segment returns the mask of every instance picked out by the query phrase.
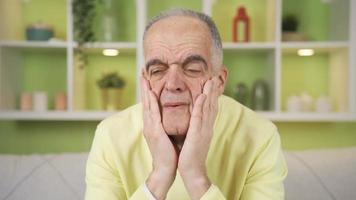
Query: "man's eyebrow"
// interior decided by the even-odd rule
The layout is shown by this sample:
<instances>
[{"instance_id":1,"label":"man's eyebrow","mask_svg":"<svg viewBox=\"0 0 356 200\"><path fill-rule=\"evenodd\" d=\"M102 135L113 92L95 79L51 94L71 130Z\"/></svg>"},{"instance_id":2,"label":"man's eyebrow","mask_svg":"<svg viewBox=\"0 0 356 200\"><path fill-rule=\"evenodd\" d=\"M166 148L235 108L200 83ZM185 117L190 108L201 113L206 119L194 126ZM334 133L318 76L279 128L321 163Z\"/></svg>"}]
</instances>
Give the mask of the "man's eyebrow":
<instances>
[{"instance_id":1,"label":"man's eyebrow","mask_svg":"<svg viewBox=\"0 0 356 200\"><path fill-rule=\"evenodd\" d=\"M150 66L155 65L168 65L159 59L155 58L156 59L152 59L147 62L145 66L146 70L147 71L148 71Z\"/></svg>"},{"instance_id":2,"label":"man's eyebrow","mask_svg":"<svg viewBox=\"0 0 356 200\"><path fill-rule=\"evenodd\" d=\"M201 56L199 55L191 55L186 58L185 59L182 64L184 66L191 62L195 61L199 61L204 63L204 67L207 71L208 67L206 60Z\"/></svg>"},{"instance_id":3,"label":"man's eyebrow","mask_svg":"<svg viewBox=\"0 0 356 200\"><path fill-rule=\"evenodd\" d=\"M204 63L204 67L207 71L208 67L206 60L201 56L199 55L190 55L183 61L182 66L184 66L191 62L195 61L199 61ZM157 58L155 58L148 61L145 66L146 70L147 71L148 71L150 66L155 65L162 65L167 66L168 64Z\"/></svg>"}]
</instances>

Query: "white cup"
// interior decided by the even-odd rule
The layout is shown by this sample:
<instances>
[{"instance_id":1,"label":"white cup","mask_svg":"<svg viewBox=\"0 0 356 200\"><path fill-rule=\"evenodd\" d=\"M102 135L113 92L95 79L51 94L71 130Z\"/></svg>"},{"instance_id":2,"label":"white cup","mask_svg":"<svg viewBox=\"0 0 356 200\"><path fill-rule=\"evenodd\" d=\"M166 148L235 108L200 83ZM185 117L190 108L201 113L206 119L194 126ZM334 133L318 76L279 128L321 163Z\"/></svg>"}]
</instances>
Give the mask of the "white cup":
<instances>
[{"instance_id":1,"label":"white cup","mask_svg":"<svg viewBox=\"0 0 356 200\"><path fill-rule=\"evenodd\" d=\"M293 96L289 96L287 100L287 111L290 112L294 113L299 112L301 111L301 107L302 107L300 98L298 96L292 95Z\"/></svg>"},{"instance_id":2,"label":"white cup","mask_svg":"<svg viewBox=\"0 0 356 200\"><path fill-rule=\"evenodd\" d=\"M48 104L47 93L43 91L38 91L33 93L33 110L37 112L42 112L47 111L48 107Z\"/></svg>"},{"instance_id":3,"label":"white cup","mask_svg":"<svg viewBox=\"0 0 356 200\"><path fill-rule=\"evenodd\" d=\"M319 112L324 113L333 111L332 110L332 106L330 98L326 96L321 96L317 99L316 104L316 111Z\"/></svg>"},{"instance_id":4,"label":"white cup","mask_svg":"<svg viewBox=\"0 0 356 200\"><path fill-rule=\"evenodd\" d=\"M313 111L314 105L314 99L307 93L306 92L302 93L299 97L301 102L301 110L304 112L308 112Z\"/></svg>"}]
</instances>

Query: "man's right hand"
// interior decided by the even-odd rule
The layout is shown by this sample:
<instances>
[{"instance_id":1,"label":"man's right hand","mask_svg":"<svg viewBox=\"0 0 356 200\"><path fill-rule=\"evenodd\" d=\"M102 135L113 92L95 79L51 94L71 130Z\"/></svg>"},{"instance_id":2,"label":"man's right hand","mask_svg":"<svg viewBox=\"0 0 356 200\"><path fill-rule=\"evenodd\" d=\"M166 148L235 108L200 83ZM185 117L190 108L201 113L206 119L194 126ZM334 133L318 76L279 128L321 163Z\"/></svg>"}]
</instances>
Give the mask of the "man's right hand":
<instances>
[{"instance_id":1,"label":"man's right hand","mask_svg":"<svg viewBox=\"0 0 356 200\"><path fill-rule=\"evenodd\" d=\"M146 184L148 188L155 197L157 199L165 199L168 192L175 179L178 161L178 154L168 136L164 130L161 120L161 116L157 98L153 91L151 89L149 83L145 77L141 77L141 88L143 107L143 123L144 121L143 133L150 150L152 156L153 162L153 169L146 181Z\"/></svg>"}]
</instances>

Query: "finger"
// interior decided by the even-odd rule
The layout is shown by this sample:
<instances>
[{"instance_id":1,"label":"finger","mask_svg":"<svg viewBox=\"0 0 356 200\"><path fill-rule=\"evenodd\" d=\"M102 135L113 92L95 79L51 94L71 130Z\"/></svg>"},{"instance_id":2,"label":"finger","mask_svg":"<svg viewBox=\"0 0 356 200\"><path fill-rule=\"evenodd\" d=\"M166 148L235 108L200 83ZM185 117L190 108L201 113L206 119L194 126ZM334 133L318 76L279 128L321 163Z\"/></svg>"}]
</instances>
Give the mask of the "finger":
<instances>
[{"instance_id":1,"label":"finger","mask_svg":"<svg viewBox=\"0 0 356 200\"><path fill-rule=\"evenodd\" d=\"M207 98L205 94L200 94L197 98L194 105L190 121L189 130L188 132L193 133L195 133L192 135L199 135L196 133L199 133L201 129L203 121L203 107L205 102ZM190 134L188 134L188 137L191 137Z\"/></svg>"},{"instance_id":2,"label":"finger","mask_svg":"<svg viewBox=\"0 0 356 200\"><path fill-rule=\"evenodd\" d=\"M142 76L140 77L141 89L141 96L143 104L144 110L148 110L149 108L149 101L147 93L148 89L147 84L147 80Z\"/></svg>"},{"instance_id":3,"label":"finger","mask_svg":"<svg viewBox=\"0 0 356 200\"><path fill-rule=\"evenodd\" d=\"M197 98L194 104L193 110L192 113L192 117L200 117L201 119L203 108L204 102L206 99L206 95L204 94L200 94Z\"/></svg>"},{"instance_id":4,"label":"finger","mask_svg":"<svg viewBox=\"0 0 356 200\"><path fill-rule=\"evenodd\" d=\"M208 96L211 91L212 84L212 80L207 80L204 85L203 90L203 94L207 95Z\"/></svg>"},{"instance_id":5,"label":"finger","mask_svg":"<svg viewBox=\"0 0 356 200\"><path fill-rule=\"evenodd\" d=\"M156 96L153 92L153 91L150 90L148 93L149 94L149 98L150 108L153 116L156 121L157 119L157 122L161 122L161 117L159 108L158 103L157 97Z\"/></svg>"},{"instance_id":6,"label":"finger","mask_svg":"<svg viewBox=\"0 0 356 200\"><path fill-rule=\"evenodd\" d=\"M215 108L217 105L219 94L219 79L218 77L214 77L212 80L213 82L211 97L211 104L210 102L211 108Z\"/></svg>"},{"instance_id":7,"label":"finger","mask_svg":"<svg viewBox=\"0 0 356 200\"><path fill-rule=\"evenodd\" d=\"M152 101L151 103L152 99L150 97L151 88L150 85L149 81L148 81L145 77L144 80L146 88L146 96L148 100L148 110L151 111L152 107L151 109Z\"/></svg>"},{"instance_id":8,"label":"finger","mask_svg":"<svg viewBox=\"0 0 356 200\"><path fill-rule=\"evenodd\" d=\"M213 84L212 80L208 80L205 84L204 86L203 93L204 94L206 95L206 99L204 104L203 107L203 115L206 114L208 114L211 98L212 84Z\"/></svg>"}]
</instances>

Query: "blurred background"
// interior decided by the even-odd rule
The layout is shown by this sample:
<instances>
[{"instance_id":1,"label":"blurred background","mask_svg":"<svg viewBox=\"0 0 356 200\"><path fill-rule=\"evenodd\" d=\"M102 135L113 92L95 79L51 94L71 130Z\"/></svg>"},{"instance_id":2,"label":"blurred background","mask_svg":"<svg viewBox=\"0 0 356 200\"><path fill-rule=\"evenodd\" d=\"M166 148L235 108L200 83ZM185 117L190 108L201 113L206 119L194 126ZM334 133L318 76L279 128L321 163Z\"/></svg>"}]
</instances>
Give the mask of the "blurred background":
<instances>
[{"instance_id":1,"label":"blurred background","mask_svg":"<svg viewBox=\"0 0 356 200\"><path fill-rule=\"evenodd\" d=\"M142 51L142 35L146 23L150 18L167 9L181 7L204 12L214 19L222 37L224 54L224 63L229 71L225 94L272 120L278 127L290 174L285 181L286 199L346 199L356 199L355 185L356 151L356 1L350 0L143 0L0 0L0 199L83 199L85 188L85 165L96 127L101 120L140 101L138 78L144 65Z\"/></svg>"},{"instance_id":2,"label":"blurred background","mask_svg":"<svg viewBox=\"0 0 356 200\"><path fill-rule=\"evenodd\" d=\"M63 152L85 152L89 151L96 126L105 117L140 101L138 78L143 62L141 40L143 29L148 19L169 8L182 7L204 12L212 16L221 34L224 50L224 63L229 70L229 77L225 93L270 119L278 126L281 135L283 148L287 150L299 150L356 146L356 63L355 59L356 51L356 27L355 6L351 0L234 0L202 1L180 0L163 1L157 0L136 1L128 0L0 0L0 154L58 153Z\"/></svg>"}]
</instances>

